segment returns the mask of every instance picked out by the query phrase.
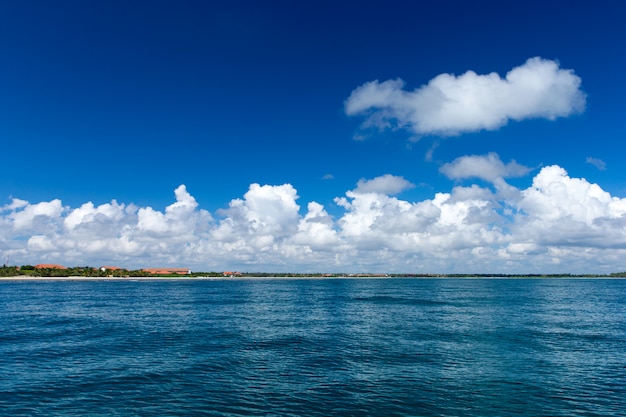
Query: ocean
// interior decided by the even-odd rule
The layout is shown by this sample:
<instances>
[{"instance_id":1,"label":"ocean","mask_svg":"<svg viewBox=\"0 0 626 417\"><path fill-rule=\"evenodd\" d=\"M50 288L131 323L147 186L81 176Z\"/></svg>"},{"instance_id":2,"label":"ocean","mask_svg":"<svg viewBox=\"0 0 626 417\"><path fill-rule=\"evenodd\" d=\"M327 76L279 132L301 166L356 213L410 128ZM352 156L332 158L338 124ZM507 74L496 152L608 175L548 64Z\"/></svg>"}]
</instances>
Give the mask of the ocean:
<instances>
[{"instance_id":1,"label":"ocean","mask_svg":"<svg viewBox=\"0 0 626 417\"><path fill-rule=\"evenodd\" d=\"M626 416L626 280L594 279L272 279L137 281L0 281L0 416Z\"/></svg>"}]
</instances>

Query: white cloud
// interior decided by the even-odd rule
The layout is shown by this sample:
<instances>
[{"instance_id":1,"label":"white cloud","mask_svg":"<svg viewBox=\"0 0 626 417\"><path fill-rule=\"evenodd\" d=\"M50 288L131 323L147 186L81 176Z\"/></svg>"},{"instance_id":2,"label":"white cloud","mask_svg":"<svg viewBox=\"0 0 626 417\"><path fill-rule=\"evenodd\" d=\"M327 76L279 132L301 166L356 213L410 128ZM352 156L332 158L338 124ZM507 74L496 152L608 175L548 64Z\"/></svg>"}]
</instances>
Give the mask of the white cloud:
<instances>
[{"instance_id":1,"label":"white cloud","mask_svg":"<svg viewBox=\"0 0 626 417\"><path fill-rule=\"evenodd\" d=\"M226 219L222 221L218 229L225 227L237 237L253 236L267 243L272 242L275 238L289 235L297 230L299 219L299 206L295 203L298 198L296 190L289 184L276 186L252 184L243 199L232 200L228 209L222 213L226 215Z\"/></svg>"},{"instance_id":2,"label":"white cloud","mask_svg":"<svg viewBox=\"0 0 626 417\"><path fill-rule=\"evenodd\" d=\"M296 246L305 246L307 251L313 249L325 252L330 251L342 243L334 226L333 220L320 203L312 202L308 204L308 213L299 221L298 230L293 236L289 238L289 244Z\"/></svg>"},{"instance_id":3,"label":"white cloud","mask_svg":"<svg viewBox=\"0 0 626 417\"><path fill-rule=\"evenodd\" d=\"M187 191L185 185L181 185L175 190L176 202L166 207L165 213L155 210L150 207L140 208L137 213L137 230L139 236L158 236L183 241L195 233L200 233L207 230L208 225L212 220L211 214L204 210L197 210L198 205L195 199Z\"/></svg>"},{"instance_id":4,"label":"white cloud","mask_svg":"<svg viewBox=\"0 0 626 417\"><path fill-rule=\"evenodd\" d=\"M69 230L75 230L77 227L98 222L105 222L109 220L119 221L125 216L125 209L124 205L120 205L114 200L109 204L105 204L95 207L92 202L85 203L80 207L70 211L63 221L64 226Z\"/></svg>"},{"instance_id":5,"label":"white cloud","mask_svg":"<svg viewBox=\"0 0 626 417\"><path fill-rule=\"evenodd\" d=\"M551 245L578 247L626 247L626 199L615 198L595 184L591 184L584 179L570 178L564 169L558 166L544 167L534 179L531 187L522 191L522 198L518 205L520 213L516 223L517 235L526 237L534 242Z\"/></svg>"},{"instance_id":6,"label":"white cloud","mask_svg":"<svg viewBox=\"0 0 626 417\"><path fill-rule=\"evenodd\" d=\"M64 210L59 199L55 199L49 202L42 202L35 204L30 204L20 200L17 205L13 199L13 204L6 207L12 207L9 216L15 230L22 230L43 231L51 227L59 220Z\"/></svg>"},{"instance_id":7,"label":"white cloud","mask_svg":"<svg viewBox=\"0 0 626 417\"><path fill-rule=\"evenodd\" d=\"M2 207L2 211L6 211L19 209L27 206L29 203L28 201L15 198L12 198L12 199L11 203L6 205Z\"/></svg>"},{"instance_id":8,"label":"white cloud","mask_svg":"<svg viewBox=\"0 0 626 417\"><path fill-rule=\"evenodd\" d=\"M227 208L213 215L199 207L194 197L182 185L175 190L175 201L163 210L112 201L98 206L88 202L75 208L64 207L59 199L35 204L16 199L4 206L0 216L0 250L14 262L22 264L52 261L72 265L118 264L130 268L157 266L185 266L197 270L292 271L469 272L621 272L626 251L626 199L616 197L582 178L572 178L559 166L544 167L526 188L516 188L506 183L503 177L520 172L516 165L502 163L496 154L484 156L464 156L447 165L451 178L477 177L476 167L487 167L477 171L496 186L491 189L474 184L436 193L432 198L409 202L392 196L413 185L404 178L390 175L359 181L356 188L335 199L339 213L335 219L319 202L309 202L304 210L297 204L298 193L291 184L275 185L252 184L243 197L233 199Z\"/></svg>"},{"instance_id":9,"label":"white cloud","mask_svg":"<svg viewBox=\"0 0 626 417\"><path fill-rule=\"evenodd\" d=\"M377 193L390 195L394 195L416 186L402 177L400 177L387 174L370 180L360 179L357 184L357 188L353 191L356 193Z\"/></svg>"},{"instance_id":10,"label":"white cloud","mask_svg":"<svg viewBox=\"0 0 626 417\"><path fill-rule=\"evenodd\" d=\"M475 155L459 157L450 163L445 164L439 169L443 174L452 179L479 178L490 182L494 182L500 178L520 177L526 175L531 169L519 164L513 160L505 165L496 153L490 153L486 155Z\"/></svg>"},{"instance_id":11,"label":"white cloud","mask_svg":"<svg viewBox=\"0 0 626 417\"><path fill-rule=\"evenodd\" d=\"M371 81L355 89L345 103L345 112L349 115L366 115L366 120L363 127L392 128L405 128L420 135L427 134L446 136L457 135L464 132L498 129L512 120L518 121L530 118L543 118L551 120L584 111L586 98L580 89L581 79L571 70L560 68L557 62L536 57L527 60L524 64L509 71L503 79L496 73L480 75L470 70L461 75L440 74L418 89L407 92L403 80Z\"/></svg>"},{"instance_id":12,"label":"white cloud","mask_svg":"<svg viewBox=\"0 0 626 417\"><path fill-rule=\"evenodd\" d=\"M586 159L586 163L588 163L594 166L598 169L602 171L606 170L607 167L605 162L603 160L596 158L591 157L587 157Z\"/></svg>"}]
</instances>

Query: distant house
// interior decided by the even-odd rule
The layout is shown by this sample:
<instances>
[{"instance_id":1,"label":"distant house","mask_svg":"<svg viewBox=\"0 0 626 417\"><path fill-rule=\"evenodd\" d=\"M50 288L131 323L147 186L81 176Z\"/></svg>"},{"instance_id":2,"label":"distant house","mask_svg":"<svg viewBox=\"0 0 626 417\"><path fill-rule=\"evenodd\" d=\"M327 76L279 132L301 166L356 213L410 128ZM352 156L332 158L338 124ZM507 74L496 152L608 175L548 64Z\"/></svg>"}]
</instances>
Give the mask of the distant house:
<instances>
[{"instance_id":1,"label":"distant house","mask_svg":"<svg viewBox=\"0 0 626 417\"><path fill-rule=\"evenodd\" d=\"M183 275L187 275L191 274L191 270L188 268L144 268L146 269L142 269L142 271L157 275L169 275L174 274Z\"/></svg>"},{"instance_id":2,"label":"distant house","mask_svg":"<svg viewBox=\"0 0 626 417\"><path fill-rule=\"evenodd\" d=\"M64 266L57 264L38 264L33 267L36 269L54 269L67 270L68 268Z\"/></svg>"},{"instance_id":3,"label":"distant house","mask_svg":"<svg viewBox=\"0 0 626 417\"><path fill-rule=\"evenodd\" d=\"M103 266L99 269L103 272L108 271L112 271L121 270L122 268L114 266Z\"/></svg>"},{"instance_id":4,"label":"distant house","mask_svg":"<svg viewBox=\"0 0 626 417\"><path fill-rule=\"evenodd\" d=\"M224 271L223 274L223 276L228 277L240 276L242 274L239 272Z\"/></svg>"}]
</instances>

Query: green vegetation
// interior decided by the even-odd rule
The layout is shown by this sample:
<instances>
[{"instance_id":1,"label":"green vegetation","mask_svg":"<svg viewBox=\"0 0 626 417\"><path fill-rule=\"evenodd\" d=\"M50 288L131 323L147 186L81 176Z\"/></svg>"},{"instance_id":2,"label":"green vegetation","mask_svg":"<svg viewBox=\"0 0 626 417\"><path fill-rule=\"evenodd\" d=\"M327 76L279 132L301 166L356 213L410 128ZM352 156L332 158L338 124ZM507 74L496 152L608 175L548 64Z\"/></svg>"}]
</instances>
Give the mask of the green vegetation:
<instances>
[{"instance_id":1,"label":"green vegetation","mask_svg":"<svg viewBox=\"0 0 626 417\"><path fill-rule=\"evenodd\" d=\"M21 273L17 267L13 266L4 266L0 268L0 276L4 277L17 276L21 275Z\"/></svg>"},{"instance_id":2,"label":"green vegetation","mask_svg":"<svg viewBox=\"0 0 626 417\"><path fill-rule=\"evenodd\" d=\"M5 266L0 268L0 275L5 277L14 276L50 277L68 277L72 276L87 277L143 277L150 276L149 273L139 270L127 270L123 269L113 270L105 270L103 271L99 268L95 268L87 266L83 267L74 267L66 269L50 268L35 269L33 266L25 265L20 267L14 266Z\"/></svg>"}]
</instances>

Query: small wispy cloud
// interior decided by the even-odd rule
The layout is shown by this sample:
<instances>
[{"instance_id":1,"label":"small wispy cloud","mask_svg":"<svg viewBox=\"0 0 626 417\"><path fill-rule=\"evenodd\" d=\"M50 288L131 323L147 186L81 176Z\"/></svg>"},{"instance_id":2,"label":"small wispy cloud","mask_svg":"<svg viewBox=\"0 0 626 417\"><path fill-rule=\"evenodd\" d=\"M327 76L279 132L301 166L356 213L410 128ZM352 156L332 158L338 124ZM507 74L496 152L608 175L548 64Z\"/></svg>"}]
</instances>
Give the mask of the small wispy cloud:
<instances>
[{"instance_id":1,"label":"small wispy cloud","mask_svg":"<svg viewBox=\"0 0 626 417\"><path fill-rule=\"evenodd\" d=\"M368 139L368 135L363 135L365 134L356 133L358 134L353 135L353 140L359 142L364 141Z\"/></svg>"},{"instance_id":2,"label":"small wispy cloud","mask_svg":"<svg viewBox=\"0 0 626 417\"><path fill-rule=\"evenodd\" d=\"M430 162L433 160L433 156L435 151L439 145L439 142L435 141L427 151L424 158L426 160L424 161Z\"/></svg>"},{"instance_id":3,"label":"small wispy cloud","mask_svg":"<svg viewBox=\"0 0 626 417\"><path fill-rule=\"evenodd\" d=\"M327 174L326 174L321 178L324 180L330 180L334 179L334 175L329 173Z\"/></svg>"},{"instance_id":4,"label":"small wispy cloud","mask_svg":"<svg viewBox=\"0 0 626 417\"><path fill-rule=\"evenodd\" d=\"M607 168L606 163L602 160L597 158L591 157L587 157L585 162L594 166L598 169L602 171L606 170Z\"/></svg>"}]
</instances>

